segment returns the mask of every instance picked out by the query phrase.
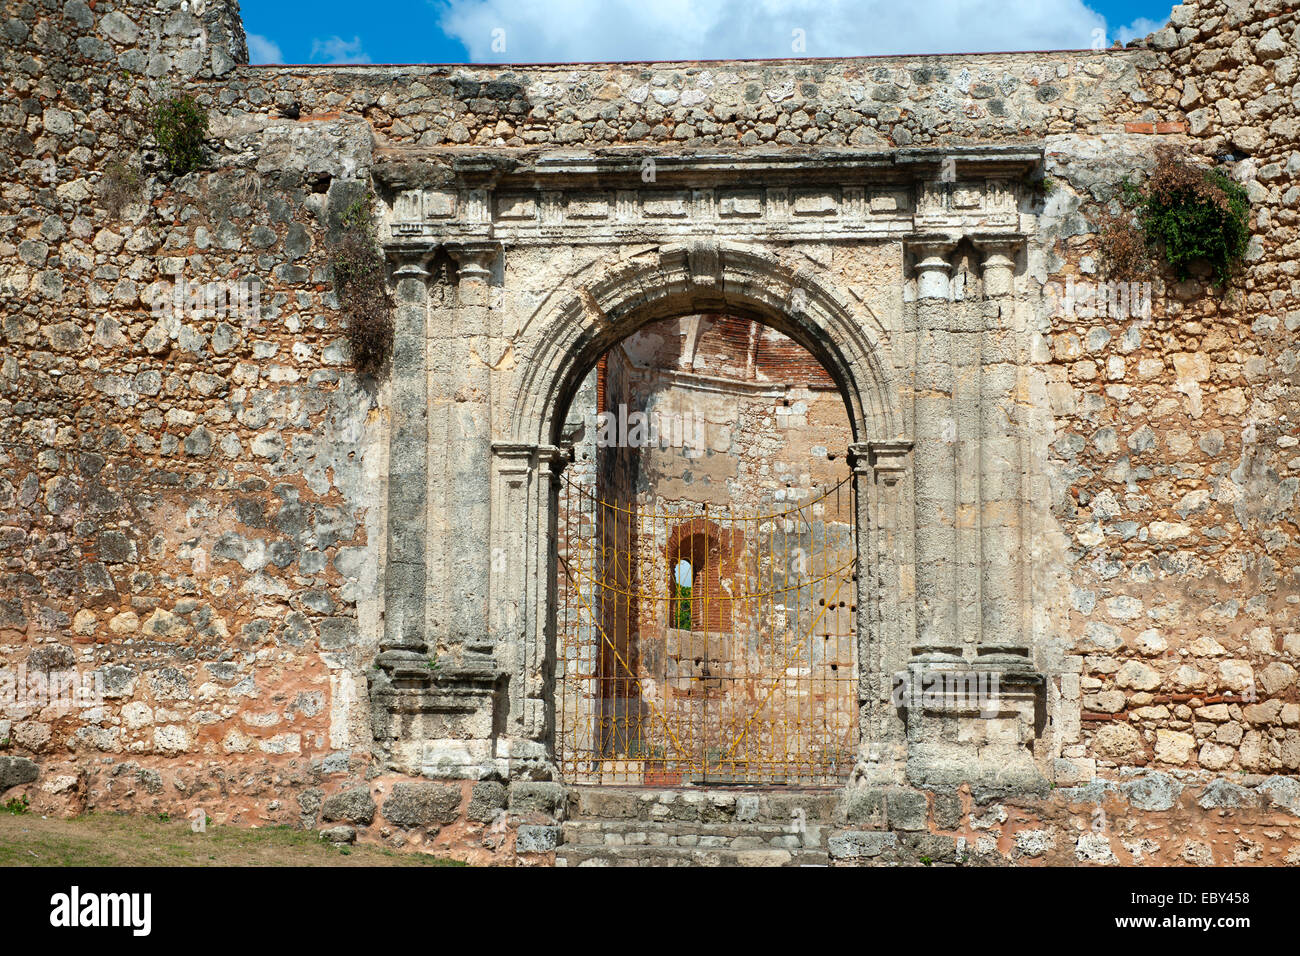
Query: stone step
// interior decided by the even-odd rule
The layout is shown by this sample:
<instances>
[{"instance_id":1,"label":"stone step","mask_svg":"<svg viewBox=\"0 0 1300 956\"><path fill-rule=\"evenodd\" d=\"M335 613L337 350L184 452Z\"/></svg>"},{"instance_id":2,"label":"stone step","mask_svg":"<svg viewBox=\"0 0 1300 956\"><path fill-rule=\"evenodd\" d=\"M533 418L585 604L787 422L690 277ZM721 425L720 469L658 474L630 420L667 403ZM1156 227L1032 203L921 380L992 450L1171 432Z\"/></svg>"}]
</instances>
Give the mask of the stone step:
<instances>
[{"instance_id":1,"label":"stone step","mask_svg":"<svg viewBox=\"0 0 1300 956\"><path fill-rule=\"evenodd\" d=\"M770 823L711 823L581 819L568 821L562 827L563 845L584 848L649 846L700 849L724 848L742 850L771 848L793 851L825 848L825 828L818 824L797 825Z\"/></svg>"},{"instance_id":2,"label":"stone step","mask_svg":"<svg viewBox=\"0 0 1300 956\"><path fill-rule=\"evenodd\" d=\"M631 787L573 787L569 794L568 819L629 820L692 823L757 823L790 824L801 818L807 824L830 824L841 792L836 789L814 790L741 789L725 790L708 788L659 789Z\"/></svg>"},{"instance_id":3,"label":"stone step","mask_svg":"<svg viewBox=\"0 0 1300 956\"><path fill-rule=\"evenodd\" d=\"M557 848L555 862L557 866L581 867L586 866L689 866L698 867L829 866L829 856L825 851L809 850L790 850L777 848L751 849L704 848L645 846L597 847L572 846L565 844Z\"/></svg>"}]
</instances>

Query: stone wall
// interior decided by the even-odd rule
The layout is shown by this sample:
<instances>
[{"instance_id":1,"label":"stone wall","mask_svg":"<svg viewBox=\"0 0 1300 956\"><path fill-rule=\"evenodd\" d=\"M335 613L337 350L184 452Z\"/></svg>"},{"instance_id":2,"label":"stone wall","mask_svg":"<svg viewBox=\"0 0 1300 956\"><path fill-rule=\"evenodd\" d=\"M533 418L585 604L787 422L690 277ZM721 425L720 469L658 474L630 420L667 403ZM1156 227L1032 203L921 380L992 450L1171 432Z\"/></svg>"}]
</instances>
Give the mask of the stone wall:
<instances>
[{"instance_id":1,"label":"stone wall","mask_svg":"<svg viewBox=\"0 0 1300 956\"><path fill-rule=\"evenodd\" d=\"M1297 550L1296 370L1300 291L1295 270L1297 193L1284 170L1300 169L1296 143L1296 56L1300 22L1293 4L1176 5L1170 25L1147 40L1160 62L1142 75L1154 112L1151 123L1126 123L1133 151L1149 156L1155 130L1187 131L1172 140L1225 165L1251 196L1253 234L1245 270L1229 292L1215 290L1204 273L1183 283L1156 279L1149 318L1119 315L1110 307L1052 316L1044 341L1049 399L1055 419L1053 509L1070 541L1069 616L1078 677L1062 677L1061 696L1080 701L1082 725L1064 749L1063 780L1088 780L1100 768L1148 766L1234 773L1295 773L1300 767L1300 717L1296 681L1300 635L1300 554ZM1110 157L1108 180L1089 167L1096 159L1055 155L1053 173L1067 188L1048 205L1088 218L1111 197L1122 167ZM1101 275L1102 251L1088 234L1067 226L1053 251L1062 261L1054 281L1083 283L1131 277Z\"/></svg>"},{"instance_id":2,"label":"stone wall","mask_svg":"<svg viewBox=\"0 0 1300 956\"><path fill-rule=\"evenodd\" d=\"M204 810L220 823L355 826L364 838L494 860L550 851L564 799L536 780L439 781L408 792L372 722L371 684L384 627L388 508L417 464L389 459L389 434L412 406L391 382L352 374L327 254L342 212L373 183L385 209L405 182L544 166L553 148L633 148L636 161L802 149L822 168L839 162L839 151L1041 145L1054 189L1031 208L1035 234L1016 266L1030 349L1007 413L1032 435L1025 496L1040 509L1028 547L1037 571L1025 599L1050 712L1034 756L1057 789L1044 797L931 786L924 828L996 859L1098 862L1292 862L1300 749L1296 409L1300 283L1296 229L1297 9L1277 0L1180 4L1167 27L1128 50L816 61L556 67L248 68L236 4L210 1L197 18L176 2L28 2L11 5L2 24L0 129L0 472L0 661L12 672L90 675L104 690L100 708L8 707L0 715L1 777L43 810ZM1246 269L1229 292L1156 278L1149 319L1063 307L1065 284L1103 281L1095 216L1157 142L1177 143L1229 168L1251 193L1253 237ZM898 238L812 247L802 265L833 275L900 340L914 259ZM166 87L194 92L213 117L206 168L180 178L165 173L146 129L149 104ZM455 485L467 467L449 436L483 403L498 422L509 408L475 378L432 370L428 418L450 438L429 485ZM434 516L444 556L422 603L431 628L449 634L447 595L484 577L456 535L480 521L478 493ZM844 825L881 836L844 843L844 859L872 859L895 828L863 795ZM443 255L427 285L430 310L467 313L458 265ZM978 260L968 245L949 253L954 297L981 293ZM600 257L586 248L547 251L549 278L579 276ZM445 673L460 663L461 643L445 640L430 651ZM532 310L551 290L527 288L509 309ZM255 311L229 308L256 289Z\"/></svg>"}]
</instances>

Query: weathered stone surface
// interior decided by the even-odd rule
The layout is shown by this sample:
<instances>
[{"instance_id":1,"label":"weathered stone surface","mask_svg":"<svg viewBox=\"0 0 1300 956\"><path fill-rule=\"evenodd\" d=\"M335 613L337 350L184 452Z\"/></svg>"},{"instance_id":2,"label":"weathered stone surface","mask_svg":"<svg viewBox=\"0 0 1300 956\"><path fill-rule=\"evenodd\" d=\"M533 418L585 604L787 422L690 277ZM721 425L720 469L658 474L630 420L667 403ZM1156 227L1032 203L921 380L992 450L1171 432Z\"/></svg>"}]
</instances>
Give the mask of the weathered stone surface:
<instances>
[{"instance_id":1,"label":"weathered stone surface","mask_svg":"<svg viewBox=\"0 0 1300 956\"><path fill-rule=\"evenodd\" d=\"M509 807L512 813L519 814L536 812L554 817L562 815L562 810L565 804L565 792L562 785L550 782L519 781L509 788Z\"/></svg>"},{"instance_id":2,"label":"weathered stone surface","mask_svg":"<svg viewBox=\"0 0 1300 956\"><path fill-rule=\"evenodd\" d=\"M652 310L677 322L726 298L799 332L838 368L862 443L851 458L873 496L863 532L881 515L896 523L845 607L870 608L883 672L865 674L877 740L863 741L840 809L856 833L897 826L914 855L930 827L959 830L967 815L954 788L970 783L981 834L1034 860L1229 863L1204 817L1294 814L1300 750L1297 498L1296 201L1296 11L1271 1L1178 4L1169 24L1129 49L801 62L238 70L247 50L234 4L211 0L200 14L133 0L98 4L17 4L2 21L4 197L0 207L0 422L8 455L0 482L0 641L5 671L89 675L103 696L94 709L1 721L6 772L86 781L31 791L43 810L145 808L219 791L242 820L370 822L376 810L364 786L324 799L345 780L381 780L398 817L494 823L509 779L511 814L564 818L545 733L553 702L543 613L519 597L547 593L543 500L558 401L578 385L551 373L589 363L593 315L610 343ZM1250 247L1227 296L1197 263L1189 275L1109 276L1097 226L1124 176L1142 182L1161 143L1182 144L1241 184L1250 200ZM352 372L330 252L345 210L371 191L400 306L396 358L383 384ZM888 678L926 641L936 653L1026 646L1043 682L999 697L997 717L888 707ZM1123 790L1135 815L1193 808L1180 839L1078 840L1055 807L1030 823L997 819L1001 794L1045 800L1046 777L1091 801L1094 780ZM203 170L175 177L133 145L139 107L162 88L193 93L210 108L213 127ZM674 824L792 824L803 805L743 794L730 803L655 802ZM397 649L426 671L424 709L376 712L385 671L374 660ZM476 782L470 798L399 797L390 777L427 771ZM808 490L771 451L748 462L775 489ZM451 673L464 658L509 670L475 683ZM1245 834L1267 863L1287 860L1288 842ZM108 190L122 163L141 174L118 204ZM927 795L898 790L908 778L942 788ZM498 836L477 826L473 853Z\"/></svg>"},{"instance_id":3,"label":"weathered stone surface","mask_svg":"<svg viewBox=\"0 0 1300 956\"><path fill-rule=\"evenodd\" d=\"M828 839L828 848L831 856L837 859L873 858L883 855L898 846L898 835L892 832L864 831L843 831L831 835Z\"/></svg>"},{"instance_id":4,"label":"weathered stone surface","mask_svg":"<svg viewBox=\"0 0 1300 956\"><path fill-rule=\"evenodd\" d=\"M474 785L465 817L471 821L487 823L494 821L506 805L507 797L506 787L501 783L494 781L483 781Z\"/></svg>"},{"instance_id":5,"label":"weathered stone surface","mask_svg":"<svg viewBox=\"0 0 1300 956\"><path fill-rule=\"evenodd\" d=\"M322 819L329 821L342 821L362 825L368 825L374 820L376 805L367 787L356 787L326 797L321 805L320 815Z\"/></svg>"},{"instance_id":6,"label":"weathered stone surface","mask_svg":"<svg viewBox=\"0 0 1300 956\"><path fill-rule=\"evenodd\" d=\"M338 844L350 844L355 842L358 833L354 827L346 825L339 825L321 830L320 835L322 841Z\"/></svg>"},{"instance_id":7,"label":"weathered stone surface","mask_svg":"<svg viewBox=\"0 0 1300 956\"><path fill-rule=\"evenodd\" d=\"M1145 774L1138 780L1126 785L1124 789L1129 801L1133 806L1143 810L1160 811L1169 810L1175 806L1183 788L1178 782L1167 774L1153 771Z\"/></svg>"},{"instance_id":8,"label":"weathered stone surface","mask_svg":"<svg viewBox=\"0 0 1300 956\"><path fill-rule=\"evenodd\" d=\"M23 757L2 756L0 760L0 792L16 786L34 782L39 777L39 767L33 760Z\"/></svg>"},{"instance_id":9,"label":"weathered stone surface","mask_svg":"<svg viewBox=\"0 0 1300 956\"><path fill-rule=\"evenodd\" d=\"M1206 786L1197 802L1204 809L1219 808L1236 808L1256 805L1259 797L1249 790L1223 778L1218 778Z\"/></svg>"},{"instance_id":10,"label":"weathered stone surface","mask_svg":"<svg viewBox=\"0 0 1300 956\"><path fill-rule=\"evenodd\" d=\"M543 853L553 851L558 844L560 831L556 826L522 825L517 829L516 842L516 851L520 853Z\"/></svg>"},{"instance_id":11,"label":"weathered stone surface","mask_svg":"<svg viewBox=\"0 0 1300 956\"><path fill-rule=\"evenodd\" d=\"M383 804L382 812L385 819L398 826L421 826L440 825L454 822L458 817L462 795L459 786L447 784L419 783L398 783Z\"/></svg>"}]
</instances>

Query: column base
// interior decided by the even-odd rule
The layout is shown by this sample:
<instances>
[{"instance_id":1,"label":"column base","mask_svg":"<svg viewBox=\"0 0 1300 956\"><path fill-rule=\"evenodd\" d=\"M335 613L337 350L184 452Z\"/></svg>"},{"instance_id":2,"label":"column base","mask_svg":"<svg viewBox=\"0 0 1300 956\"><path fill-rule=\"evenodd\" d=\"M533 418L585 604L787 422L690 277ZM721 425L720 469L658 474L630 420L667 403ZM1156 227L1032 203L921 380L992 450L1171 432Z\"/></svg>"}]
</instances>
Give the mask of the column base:
<instances>
[{"instance_id":1,"label":"column base","mask_svg":"<svg viewBox=\"0 0 1300 956\"><path fill-rule=\"evenodd\" d=\"M965 664L963 649L959 646L937 645L918 645L911 649L913 663L928 664Z\"/></svg>"},{"instance_id":2,"label":"column base","mask_svg":"<svg viewBox=\"0 0 1300 956\"><path fill-rule=\"evenodd\" d=\"M896 686L901 686L907 736L906 780L915 786L969 786L1034 792L1047 788L1046 777L1035 760L1035 742L1040 738L1045 711L1045 678L1030 667L1027 658L1000 652L979 657L973 662L913 663L896 677Z\"/></svg>"},{"instance_id":3,"label":"column base","mask_svg":"<svg viewBox=\"0 0 1300 956\"><path fill-rule=\"evenodd\" d=\"M370 678L371 722L376 745L394 771L416 774L424 772L427 745L435 741L454 741L457 749L473 755L473 762L480 762L494 755L496 729L507 705L505 698L506 675L491 667L431 667L427 658L391 657Z\"/></svg>"},{"instance_id":4,"label":"column base","mask_svg":"<svg viewBox=\"0 0 1300 956\"><path fill-rule=\"evenodd\" d=\"M1027 646L1012 644L992 644L987 643L977 646L974 665L978 668L995 668L1007 671L1033 671L1033 665Z\"/></svg>"}]
</instances>

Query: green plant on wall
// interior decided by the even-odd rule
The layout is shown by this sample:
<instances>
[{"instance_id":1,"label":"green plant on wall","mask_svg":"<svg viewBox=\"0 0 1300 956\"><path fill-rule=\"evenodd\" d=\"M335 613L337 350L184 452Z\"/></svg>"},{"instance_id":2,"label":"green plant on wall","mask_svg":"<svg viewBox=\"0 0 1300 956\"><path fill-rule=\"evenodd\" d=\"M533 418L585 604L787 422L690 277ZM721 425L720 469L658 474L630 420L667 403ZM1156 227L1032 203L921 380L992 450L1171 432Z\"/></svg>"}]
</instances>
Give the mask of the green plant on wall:
<instances>
[{"instance_id":1,"label":"green plant on wall","mask_svg":"<svg viewBox=\"0 0 1300 956\"><path fill-rule=\"evenodd\" d=\"M1126 179L1121 181L1119 198L1129 215L1111 219L1102 226L1102 244L1113 273L1136 270L1141 253L1162 256L1180 281L1189 278L1193 264L1202 260L1210 265L1216 286L1223 287L1244 258L1250 236L1250 207L1246 190L1219 170L1198 165L1183 158L1170 147L1158 147L1155 167L1144 186L1137 186ZM1141 249L1135 248L1136 235L1141 235Z\"/></svg>"},{"instance_id":2,"label":"green plant on wall","mask_svg":"<svg viewBox=\"0 0 1300 956\"><path fill-rule=\"evenodd\" d=\"M154 138L169 170L174 174L183 175L199 168L203 162L203 146L208 128L208 113L192 96L184 95L166 97L153 108L152 125Z\"/></svg>"},{"instance_id":3,"label":"green plant on wall","mask_svg":"<svg viewBox=\"0 0 1300 956\"><path fill-rule=\"evenodd\" d=\"M331 260L336 291L346 318L348 336L354 369L363 374L375 375L382 371L391 353L394 332L393 303L387 289L385 263L377 241L376 230L371 211L374 197L368 194L351 203L340 218L340 230L334 243Z\"/></svg>"}]
</instances>

